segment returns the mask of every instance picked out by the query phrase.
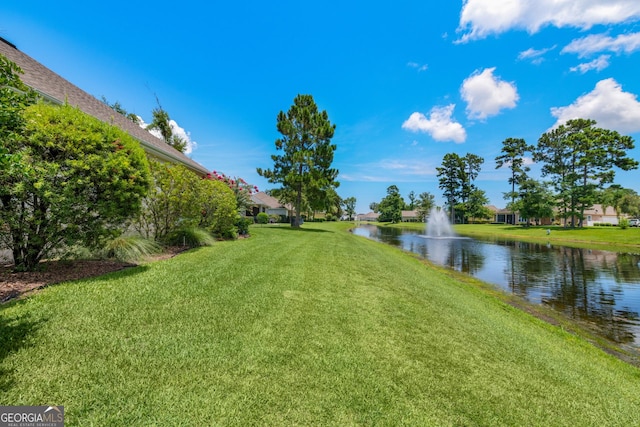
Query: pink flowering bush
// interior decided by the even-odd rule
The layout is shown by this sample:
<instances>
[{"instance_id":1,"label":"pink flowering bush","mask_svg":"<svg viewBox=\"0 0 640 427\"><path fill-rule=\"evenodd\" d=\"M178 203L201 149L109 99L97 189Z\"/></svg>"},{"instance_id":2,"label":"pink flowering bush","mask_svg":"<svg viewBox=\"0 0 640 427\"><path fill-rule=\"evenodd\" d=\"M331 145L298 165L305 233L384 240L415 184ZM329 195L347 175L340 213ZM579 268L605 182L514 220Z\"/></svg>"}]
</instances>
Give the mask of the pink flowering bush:
<instances>
[{"instance_id":1,"label":"pink flowering bush","mask_svg":"<svg viewBox=\"0 0 640 427\"><path fill-rule=\"evenodd\" d=\"M206 175L204 178L224 183L232 190L236 198L238 211L244 211L252 204L250 196L258 192L259 191L257 186L247 183L243 178L231 177L214 170Z\"/></svg>"}]
</instances>

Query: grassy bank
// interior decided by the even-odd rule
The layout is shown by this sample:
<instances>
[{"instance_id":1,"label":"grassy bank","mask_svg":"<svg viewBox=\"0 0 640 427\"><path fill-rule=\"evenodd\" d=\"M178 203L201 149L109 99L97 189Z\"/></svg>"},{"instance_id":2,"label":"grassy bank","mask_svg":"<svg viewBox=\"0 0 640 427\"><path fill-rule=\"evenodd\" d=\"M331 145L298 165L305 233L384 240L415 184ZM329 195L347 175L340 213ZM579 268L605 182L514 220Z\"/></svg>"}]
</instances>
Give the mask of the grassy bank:
<instances>
[{"instance_id":1,"label":"grassy bank","mask_svg":"<svg viewBox=\"0 0 640 427\"><path fill-rule=\"evenodd\" d=\"M471 284L460 282L395 249L344 232L345 224L306 224L303 232L284 227L256 227L250 239L216 244L163 261L94 279L53 286L30 298L0 307L0 402L13 405L64 405L68 425L582 425L640 425L640 370L605 354L586 342L515 309Z\"/></svg>"},{"instance_id":2,"label":"grassy bank","mask_svg":"<svg viewBox=\"0 0 640 427\"><path fill-rule=\"evenodd\" d=\"M510 239L533 242L545 243L549 242L553 244L576 247L582 247L620 252L640 252L640 228L636 227L624 229L617 227L596 227L572 228L542 226L538 227L526 227L509 225L489 224L458 224L454 226L456 232L464 236L494 239ZM403 227L420 230L426 229L424 223L402 223L392 225L379 224L384 226ZM548 229L550 233L546 234Z\"/></svg>"}]
</instances>

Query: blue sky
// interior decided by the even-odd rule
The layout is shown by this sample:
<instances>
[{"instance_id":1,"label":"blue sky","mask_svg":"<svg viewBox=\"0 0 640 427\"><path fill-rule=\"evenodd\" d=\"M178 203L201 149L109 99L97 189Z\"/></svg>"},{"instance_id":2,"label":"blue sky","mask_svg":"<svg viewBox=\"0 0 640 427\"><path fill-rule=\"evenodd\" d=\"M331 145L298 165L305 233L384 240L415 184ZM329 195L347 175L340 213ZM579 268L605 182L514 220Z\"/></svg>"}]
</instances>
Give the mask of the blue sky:
<instances>
[{"instance_id":1,"label":"blue sky","mask_svg":"<svg viewBox=\"0 0 640 427\"><path fill-rule=\"evenodd\" d=\"M333 141L337 146L334 164L340 171L338 193L343 197L356 196L358 212L367 212L369 204L383 199L388 185L396 184L407 201L409 191L434 193L438 204L444 203L434 170L447 152L478 154L486 159L476 184L487 193L493 205L504 207L503 193L509 190L507 169L495 170L495 160L506 137L524 138L531 144L557 123L576 117L593 118L602 126L632 136L640 147L640 3L636 0L524 0L296 2L286 1L205 2L188 0L180 2L95 2L4 0L0 4L0 36L14 43L19 49L93 95L117 102L149 122L157 98L193 143L192 158L208 168L242 178L264 190L275 186L257 175L256 167L271 168L270 154L275 154L276 116L280 110L287 111L297 93L311 94L337 128ZM640 192L640 171L617 172L616 182ZM640 161L639 147L628 154ZM540 167L532 165L534 176Z\"/></svg>"}]
</instances>

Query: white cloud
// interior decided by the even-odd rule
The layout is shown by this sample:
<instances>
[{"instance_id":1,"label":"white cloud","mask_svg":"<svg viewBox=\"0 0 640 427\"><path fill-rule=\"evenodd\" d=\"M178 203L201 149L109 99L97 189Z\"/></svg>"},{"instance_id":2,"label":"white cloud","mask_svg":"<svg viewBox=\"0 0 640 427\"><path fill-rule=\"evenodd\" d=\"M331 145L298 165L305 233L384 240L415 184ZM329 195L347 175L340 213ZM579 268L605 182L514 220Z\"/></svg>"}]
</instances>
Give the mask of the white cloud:
<instances>
[{"instance_id":1,"label":"white cloud","mask_svg":"<svg viewBox=\"0 0 640 427\"><path fill-rule=\"evenodd\" d=\"M351 182L388 182L389 178L383 175L372 175L359 173L349 174L340 173L339 178L340 181Z\"/></svg>"},{"instance_id":2,"label":"white cloud","mask_svg":"<svg viewBox=\"0 0 640 427\"><path fill-rule=\"evenodd\" d=\"M526 50L521 52L518 56L518 60L531 60L532 63L538 65L544 61L543 56L548 52L555 49L557 47L554 45L553 47L547 48L537 50L532 48Z\"/></svg>"},{"instance_id":3,"label":"white cloud","mask_svg":"<svg viewBox=\"0 0 640 427\"><path fill-rule=\"evenodd\" d=\"M460 90L462 98L467 102L467 116L471 119L484 119L490 116L497 115L502 109L509 108L514 108L519 98L515 84L503 81L493 75L495 67L486 69L481 72L476 71L471 76L464 80Z\"/></svg>"},{"instance_id":4,"label":"white cloud","mask_svg":"<svg viewBox=\"0 0 640 427\"><path fill-rule=\"evenodd\" d=\"M623 91L621 85L613 79L609 78L598 82L593 91L582 96L569 106L551 108L551 114L558 119L554 127L558 126L571 119L581 118L597 120L597 127L615 130L624 133L640 132L640 103L637 99L637 95Z\"/></svg>"},{"instance_id":5,"label":"white cloud","mask_svg":"<svg viewBox=\"0 0 640 427\"><path fill-rule=\"evenodd\" d=\"M466 140L466 132L461 124L452 120L452 114L456 104L452 104L442 107L433 107L430 112L428 119L424 114L416 112L412 113L410 117L401 125L403 129L415 132L424 132L429 134L435 141L452 141L460 144Z\"/></svg>"},{"instance_id":6,"label":"white cloud","mask_svg":"<svg viewBox=\"0 0 640 427\"><path fill-rule=\"evenodd\" d=\"M575 27L583 29L588 29L597 24L611 24L640 19L640 2L635 0L484 0L464 0L458 31L463 33L460 42L484 38L493 34L499 34L512 29L524 29L531 33L535 33L542 27L548 25L559 27Z\"/></svg>"},{"instance_id":7,"label":"white cloud","mask_svg":"<svg viewBox=\"0 0 640 427\"><path fill-rule=\"evenodd\" d=\"M437 172L436 167L432 162L422 160L406 159L394 159L386 158L376 162L353 165L352 172L346 174L340 173L340 181L359 182L414 182L418 179L424 179L424 177L435 176ZM370 171L378 171L374 175Z\"/></svg>"},{"instance_id":8,"label":"white cloud","mask_svg":"<svg viewBox=\"0 0 640 427\"><path fill-rule=\"evenodd\" d=\"M525 166L530 166L534 164L536 164L535 163L532 157L523 156L522 159L523 160L522 165ZM511 166L511 161L505 161L499 169L509 169Z\"/></svg>"},{"instance_id":9,"label":"white cloud","mask_svg":"<svg viewBox=\"0 0 640 427\"><path fill-rule=\"evenodd\" d=\"M561 53L575 53L581 58L589 56L592 54L606 51L618 54L623 53L629 54L634 52L640 50L640 32L628 34L621 34L614 38L604 34L595 34L574 40L568 45L562 49Z\"/></svg>"},{"instance_id":10,"label":"white cloud","mask_svg":"<svg viewBox=\"0 0 640 427\"><path fill-rule=\"evenodd\" d=\"M186 143L184 154L191 154L197 147L197 142L193 141L190 136L190 132L185 131L185 129L179 126L172 118L169 122L172 131L174 135L181 137ZM158 129L152 129L147 131L159 139L163 139L162 135ZM139 126L145 129L149 125L138 115L139 122Z\"/></svg>"},{"instance_id":11,"label":"white cloud","mask_svg":"<svg viewBox=\"0 0 640 427\"><path fill-rule=\"evenodd\" d=\"M427 70L428 69L428 65L426 64L421 64L414 62L410 62L406 64L408 67L417 69L418 72L422 72Z\"/></svg>"},{"instance_id":12,"label":"white cloud","mask_svg":"<svg viewBox=\"0 0 640 427\"><path fill-rule=\"evenodd\" d=\"M591 70L601 71L609 66L609 61L610 55L602 55L590 62L579 64L578 66L569 68L571 72L579 72L583 74Z\"/></svg>"},{"instance_id":13,"label":"white cloud","mask_svg":"<svg viewBox=\"0 0 640 427\"><path fill-rule=\"evenodd\" d=\"M421 176L434 175L436 172L435 167L430 163L422 161L414 160L382 159L378 164L378 167L383 170L400 173L400 175L414 175Z\"/></svg>"},{"instance_id":14,"label":"white cloud","mask_svg":"<svg viewBox=\"0 0 640 427\"><path fill-rule=\"evenodd\" d=\"M170 120L170 124L173 134L182 138L186 143L186 147L184 153L188 155L192 153L197 147L197 143L191 139L190 133L183 128L178 125L174 120Z\"/></svg>"}]
</instances>

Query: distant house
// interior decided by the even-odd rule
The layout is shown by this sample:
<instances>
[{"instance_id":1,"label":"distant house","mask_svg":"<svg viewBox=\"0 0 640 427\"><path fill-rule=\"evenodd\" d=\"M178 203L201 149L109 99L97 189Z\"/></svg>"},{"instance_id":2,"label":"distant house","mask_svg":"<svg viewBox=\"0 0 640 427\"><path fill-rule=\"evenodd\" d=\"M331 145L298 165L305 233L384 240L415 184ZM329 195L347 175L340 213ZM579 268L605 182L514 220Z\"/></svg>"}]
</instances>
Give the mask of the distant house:
<instances>
[{"instance_id":1,"label":"distant house","mask_svg":"<svg viewBox=\"0 0 640 427\"><path fill-rule=\"evenodd\" d=\"M421 220L420 216L417 210L403 210L402 213L402 222L420 222Z\"/></svg>"},{"instance_id":2,"label":"distant house","mask_svg":"<svg viewBox=\"0 0 640 427\"><path fill-rule=\"evenodd\" d=\"M584 214L584 226L593 226L597 224L605 224L618 225L619 219L614 208L610 206L604 207L600 204L595 204L589 209L585 209ZM505 209L499 209L494 206L488 206L488 208L494 212L494 223L513 224L525 224L527 219L520 217L518 212L513 213ZM532 218L529 222L536 225L550 225L554 223L553 218L541 218L537 220L537 224ZM567 223L570 223L571 219L567 218Z\"/></svg>"},{"instance_id":3,"label":"distant house","mask_svg":"<svg viewBox=\"0 0 640 427\"><path fill-rule=\"evenodd\" d=\"M520 217L518 212L513 212L507 209L499 209L492 205L487 207L493 212L494 223L507 224L519 224L523 221Z\"/></svg>"},{"instance_id":4,"label":"distant house","mask_svg":"<svg viewBox=\"0 0 640 427\"><path fill-rule=\"evenodd\" d=\"M291 217L293 214L293 208L288 204L283 204L275 198L263 192L259 192L251 195L252 205L248 214L255 217L260 213L265 213L269 215L275 215L287 217Z\"/></svg>"},{"instance_id":5,"label":"distant house","mask_svg":"<svg viewBox=\"0 0 640 427\"><path fill-rule=\"evenodd\" d=\"M614 208L610 206L603 207L603 205L599 204L594 204L592 208L585 210L584 215L585 226L592 226L598 224L604 224L619 225L619 219L617 214Z\"/></svg>"},{"instance_id":6,"label":"distant house","mask_svg":"<svg viewBox=\"0 0 640 427\"><path fill-rule=\"evenodd\" d=\"M16 48L16 46L0 38L0 53L19 66L24 71L20 77L23 82L39 94L45 101L62 105L65 101L70 105L78 108L82 111L104 122L115 125L126 132L138 141L149 156L164 161L183 165L200 175L204 175L209 172L206 168L188 157L168 144L163 140L156 137L124 116L118 113L101 101L76 86Z\"/></svg>"},{"instance_id":7,"label":"distant house","mask_svg":"<svg viewBox=\"0 0 640 427\"><path fill-rule=\"evenodd\" d=\"M356 220L361 221L369 222L373 222L378 221L379 217L379 214L374 212L370 212L366 214L359 214L356 216Z\"/></svg>"}]
</instances>

